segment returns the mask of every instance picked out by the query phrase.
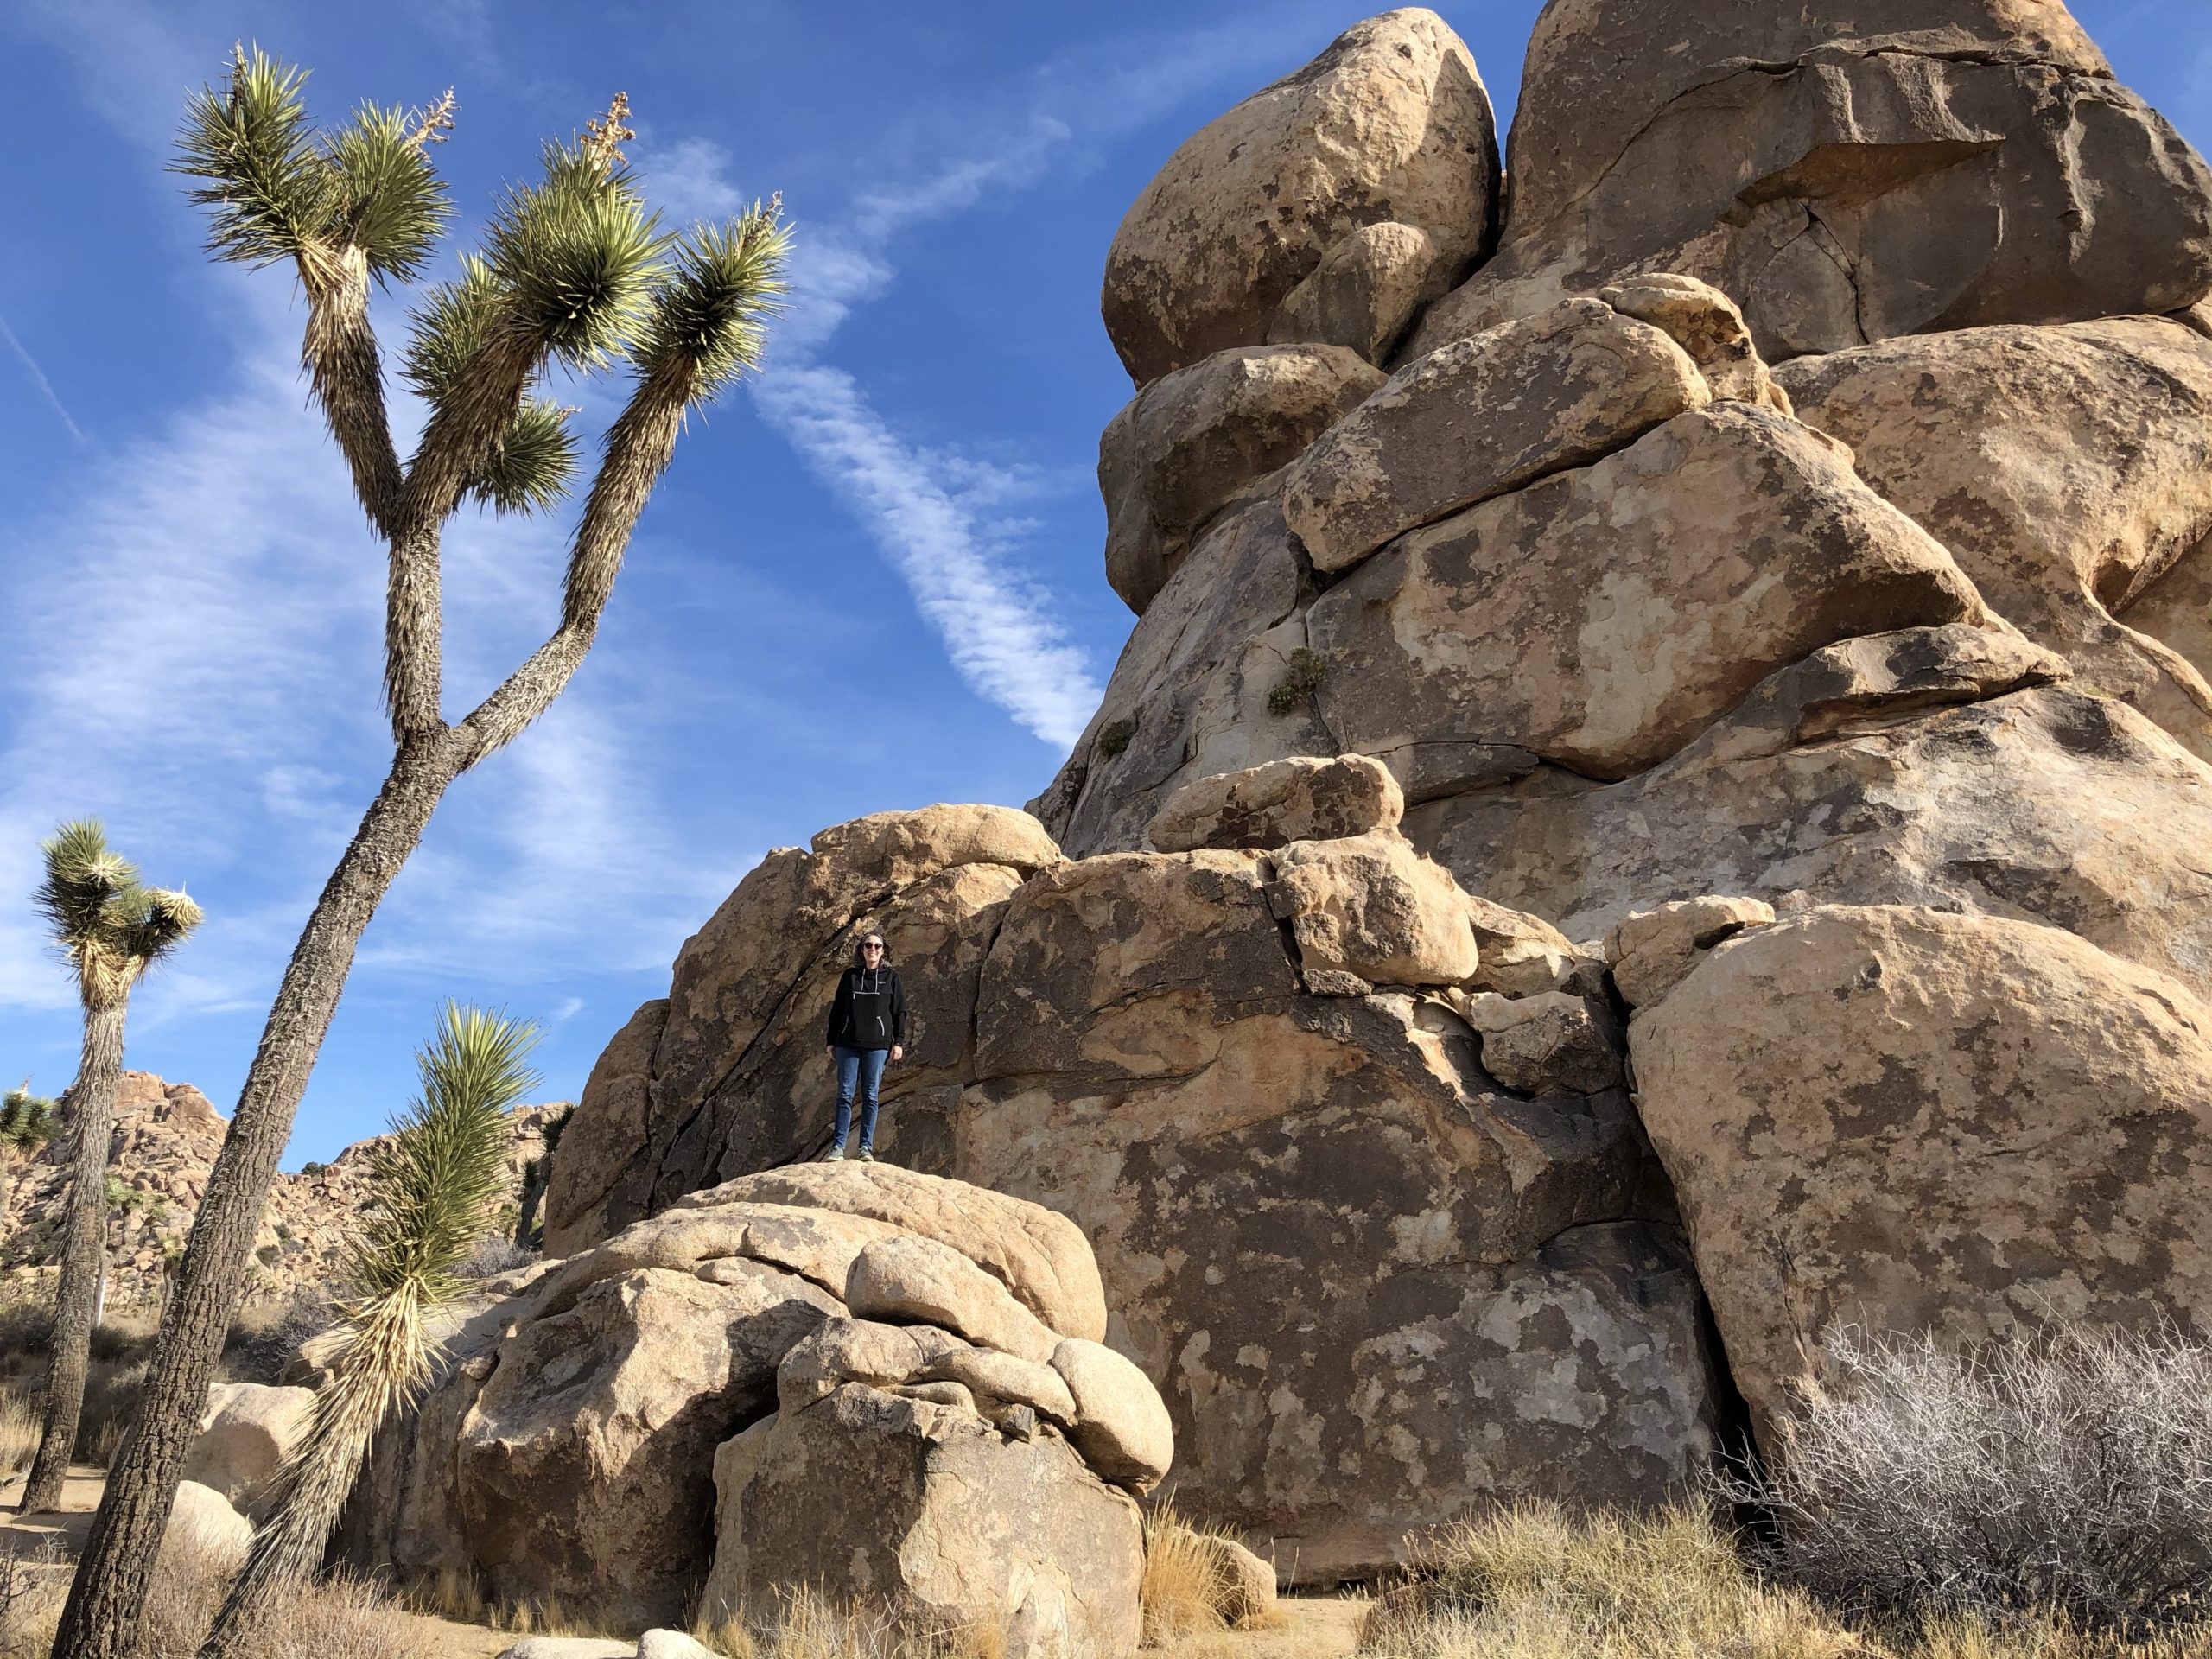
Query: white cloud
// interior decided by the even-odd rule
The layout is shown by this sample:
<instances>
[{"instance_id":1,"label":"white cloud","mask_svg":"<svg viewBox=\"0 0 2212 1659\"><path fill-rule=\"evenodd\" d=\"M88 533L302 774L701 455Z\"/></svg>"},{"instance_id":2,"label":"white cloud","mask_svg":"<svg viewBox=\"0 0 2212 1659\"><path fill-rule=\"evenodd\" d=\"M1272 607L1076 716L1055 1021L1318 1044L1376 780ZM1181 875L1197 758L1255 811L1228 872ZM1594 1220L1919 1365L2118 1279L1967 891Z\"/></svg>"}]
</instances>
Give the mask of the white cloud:
<instances>
[{"instance_id":1,"label":"white cloud","mask_svg":"<svg viewBox=\"0 0 2212 1659\"><path fill-rule=\"evenodd\" d=\"M1071 130L1057 118L1037 115L997 149L957 161L906 183L861 194L844 218L802 225L793 246L791 308L774 334L769 367L750 387L756 407L856 518L899 573L963 681L1043 741L1065 750L1077 739L1102 694L1084 656L1052 614L1051 601L1014 567L1018 525L990 512L1021 486L1014 472L965 456L929 451L904 439L874 408L855 377L817 359L855 308L884 293L896 277L882 245L903 229L969 208L990 188L1033 183ZM728 178L728 156L713 142L696 137L638 150L637 161L654 194L682 217L731 212L743 199Z\"/></svg>"},{"instance_id":2,"label":"white cloud","mask_svg":"<svg viewBox=\"0 0 2212 1659\"><path fill-rule=\"evenodd\" d=\"M954 666L969 683L1040 739L1065 749L1078 737L1101 696L1079 650L1067 644L1045 600L1007 573L1002 543L982 510L1013 486L1010 476L972 461L943 462L902 441L872 409L849 374L832 367L799 363L773 366L753 387L754 402L830 486L842 496L908 584L923 614L944 639Z\"/></svg>"}]
</instances>

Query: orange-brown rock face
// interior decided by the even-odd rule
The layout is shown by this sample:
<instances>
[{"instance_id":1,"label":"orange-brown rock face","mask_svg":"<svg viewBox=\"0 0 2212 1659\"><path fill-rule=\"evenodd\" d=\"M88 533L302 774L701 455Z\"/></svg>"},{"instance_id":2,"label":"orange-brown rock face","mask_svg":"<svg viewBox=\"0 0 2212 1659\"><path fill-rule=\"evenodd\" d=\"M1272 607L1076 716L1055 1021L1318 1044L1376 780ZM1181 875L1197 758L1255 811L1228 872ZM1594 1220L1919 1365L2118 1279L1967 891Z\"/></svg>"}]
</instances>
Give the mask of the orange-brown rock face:
<instances>
[{"instance_id":1,"label":"orange-brown rock face","mask_svg":"<svg viewBox=\"0 0 2212 1659\"><path fill-rule=\"evenodd\" d=\"M1072 1219L1096 1251L1109 1345L1165 1396L1184 1501L1322 1580L1397 1560L1407 1531L1503 1497L1655 1503L1695 1475L1721 1436L1786 1414L1826 1321L1978 1338L2056 1315L2099 1324L2212 1318L2196 1238L2212 1235L2202 1103L2212 1096L2212 173L2111 71L2056 0L1715 5L1688 0L1552 0L1535 29L1502 182L1472 64L1431 13L1377 17L1190 139L1141 195L1114 241L1103 303L1139 391L1101 448L1110 578L1139 616L1092 724L1027 819L975 807L861 821L749 875L601 1061L555 1182L562 1241L592 1244L732 1177L802 1160L825 1141L830 1094L812 1026L855 927L889 936L928 1034L887 1091L889 1156L1034 1200ZM724 1443L734 1484L754 1480L767 1436ZM831 1446L884 1409L849 1401ZM869 851L887 834L914 852L893 871Z\"/></svg>"}]
</instances>

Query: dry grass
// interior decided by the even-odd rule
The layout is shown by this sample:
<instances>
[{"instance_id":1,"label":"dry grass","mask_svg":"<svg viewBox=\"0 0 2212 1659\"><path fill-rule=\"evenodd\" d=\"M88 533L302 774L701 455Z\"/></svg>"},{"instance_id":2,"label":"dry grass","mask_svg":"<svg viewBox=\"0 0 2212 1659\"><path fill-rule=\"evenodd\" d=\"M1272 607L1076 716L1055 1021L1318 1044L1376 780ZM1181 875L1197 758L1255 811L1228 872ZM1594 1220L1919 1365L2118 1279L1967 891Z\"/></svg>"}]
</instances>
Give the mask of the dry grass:
<instances>
[{"instance_id":1,"label":"dry grass","mask_svg":"<svg viewBox=\"0 0 2212 1659\"><path fill-rule=\"evenodd\" d=\"M1832 1659L1867 1651L1859 1639L1821 1614L1802 1593L1762 1585L1728 1537L1700 1512L1681 1508L1648 1516L1573 1516L1554 1503L1531 1503L1446 1529L1425 1543L1416 1578L1378 1601L1361 1638L1362 1651L1416 1659Z\"/></svg>"},{"instance_id":2,"label":"dry grass","mask_svg":"<svg viewBox=\"0 0 2212 1659\"><path fill-rule=\"evenodd\" d=\"M1225 1573L1220 1554L1210 1546L1209 1534L1185 1521L1170 1501L1161 1499L1147 1510L1144 1523L1145 1565L1141 1590L1144 1644L1159 1647L1226 1629L1229 1622L1223 1610L1236 1589Z\"/></svg>"},{"instance_id":3,"label":"dry grass","mask_svg":"<svg viewBox=\"0 0 2212 1659\"><path fill-rule=\"evenodd\" d=\"M884 1608L835 1601L808 1588L779 1598L765 1616L695 1624L691 1633L697 1641L729 1659L1004 1659L1008 1647L1006 1630L996 1624L925 1627Z\"/></svg>"},{"instance_id":4,"label":"dry grass","mask_svg":"<svg viewBox=\"0 0 2212 1659\"><path fill-rule=\"evenodd\" d=\"M24 1473L35 1456L41 1433L39 1416L29 1401L13 1389L0 1389L0 1481Z\"/></svg>"},{"instance_id":5,"label":"dry grass","mask_svg":"<svg viewBox=\"0 0 2212 1659\"><path fill-rule=\"evenodd\" d=\"M84 1402L79 1419L73 1460L105 1468L111 1465L124 1434L135 1417L150 1363L150 1333L139 1343L115 1350L115 1358L95 1358L88 1371Z\"/></svg>"},{"instance_id":6,"label":"dry grass","mask_svg":"<svg viewBox=\"0 0 2212 1659\"><path fill-rule=\"evenodd\" d=\"M244 1633L236 1659L415 1659L418 1646L399 1611L367 1585L344 1579L302 1585L254 1629ZM164 1548L136 1636L132 1659L195 1659L238 1560L234 1553L211 1548L195 1541ZM0 1659L44 1659L51 1644L68 1585L67 1567L0 1553Z\"/></svg>"},{"instance_id":7,"label":"dry grass","mask_svg":"<svg viewBox=\"0 0 2212 1659\"><path fill-rule=\"evenodd\" d=\"M2201 1659L2212 1650L2212 1626L2180 1627L2139 1643L2084 1630L2063 1616L1924 1615L1901 1627L1853 1628L1799 1590L1763 1579L1730 1535L1703 1510L1679 1508L1648 1516L1574 1516L1554 1504L1529 1504L1448 1529L1430 1541L1416 1577L1378 1602L1361 1637L1361 1651L1400 1659Z\"/></svg>"}]
</instances>

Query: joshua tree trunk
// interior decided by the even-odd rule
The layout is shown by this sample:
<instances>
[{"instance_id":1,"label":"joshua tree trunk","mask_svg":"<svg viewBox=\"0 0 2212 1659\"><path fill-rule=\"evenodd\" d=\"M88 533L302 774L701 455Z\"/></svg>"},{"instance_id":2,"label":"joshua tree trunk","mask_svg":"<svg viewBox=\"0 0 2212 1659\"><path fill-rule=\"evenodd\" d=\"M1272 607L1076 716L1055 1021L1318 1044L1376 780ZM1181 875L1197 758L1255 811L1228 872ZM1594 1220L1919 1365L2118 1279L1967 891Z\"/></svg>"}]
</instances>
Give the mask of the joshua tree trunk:
<instances>
[{"instance_id":1,"label":"joshua tree trunk","mask_svg":"<svg viewBox=\"0 0 2212 1659\"><path fill-rule=\"evenodd\" d=\"M290 959L221 1152L210 1174L156 1348L135 1427L110 1475L107 1494L91 1530L54 1641L54 1659L125 1659L152 1566L291 1123L360 938L376 908L417 843L440 798L470 755L471 740L460 729L445 729L400 746L391 772L321 894Z\"/></svg>"},{"instance_id":2,"label":"joshua tree trunk","mask_svg":"<svg viewBox=\"0 0 2212 1659\"><path fill-rule=\"evenodd\" d=\"M531 1160L525 1167L524 1178L512 1240L517 1248L531 1249L537 1214L546 1188L548 1177L545 1169L546 1159Z\"/></svg>"},{"instance_id":3,"label":"joshua tree trunk","mask_svg":"<svg viewBox=\"0 0 2212 1659\"><path fill-rule=\"evenodd\" d=\"M86 1384L105 1246L106 1179L114 1107L122 1067L126 1001L118 998L86 1004L79 1071L74 1090L76 1143L65 1224L41 1440L27 1482L19 1512L29 1514L57 1508L77 1436Z\"/></svg>"}]
</instances>

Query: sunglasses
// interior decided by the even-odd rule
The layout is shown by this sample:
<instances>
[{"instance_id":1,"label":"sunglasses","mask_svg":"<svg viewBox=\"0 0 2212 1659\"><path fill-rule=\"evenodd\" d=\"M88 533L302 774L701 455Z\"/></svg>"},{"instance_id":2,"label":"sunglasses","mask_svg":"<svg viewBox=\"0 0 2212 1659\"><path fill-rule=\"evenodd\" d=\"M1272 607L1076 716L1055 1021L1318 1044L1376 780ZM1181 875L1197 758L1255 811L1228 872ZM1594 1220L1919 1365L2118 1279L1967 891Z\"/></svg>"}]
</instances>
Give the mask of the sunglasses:
<instances>
[{"instance_id":1,"label":"sunglasses","mask_svg":"<svg viewBox=\"0 0 2212 1659\"><path fill-rule=\"evenodd\" d=\"M880 942L868 942L862 944L860 948L864 951L880 951L886 948Z\"/></svg>"}]
</instances>

